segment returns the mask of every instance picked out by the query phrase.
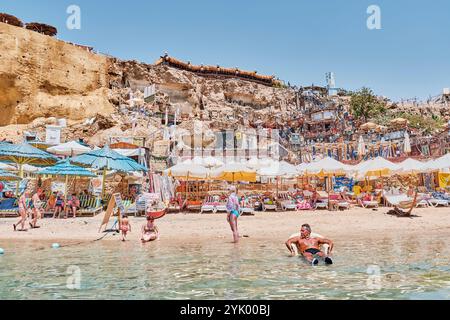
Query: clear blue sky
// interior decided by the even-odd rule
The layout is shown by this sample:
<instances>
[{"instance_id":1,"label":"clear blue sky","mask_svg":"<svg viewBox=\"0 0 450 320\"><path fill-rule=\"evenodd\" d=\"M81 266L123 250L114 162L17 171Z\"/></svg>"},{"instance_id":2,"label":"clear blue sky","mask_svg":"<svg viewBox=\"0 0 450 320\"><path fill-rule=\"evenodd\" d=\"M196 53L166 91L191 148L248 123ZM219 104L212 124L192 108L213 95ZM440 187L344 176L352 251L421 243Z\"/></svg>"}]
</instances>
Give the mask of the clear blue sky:
<instances>
[{"instance_id":1,"label":"clear blue sky","mask_svg":"<svg viewBox=\"0 0 450 320\"><path fill-rule=\"evenodd\" d=\"M58 39L94 46L97 50L125 59L132 59L152 63L167 50L172 56L198 64L219 64L223 66L254 70L262 74L274 74L284 80L296 85L325 84L325 72L335 71L338 86L353 90L367 85L377 93L395 99L416 97L423 98L441 93L443 87L450 87L450 0L421 1L417 0L324 0L320 1L302 0L271 1L261 0L154 0L150 1L138 0L117 1L97 0L23 0L9 1L1 0L0 10L17 16L25 22L37 21L53 25L59 29ZM81 30L69 30L65 27L67 18L66 9L71 3L81 7ZM367 7L372 4L380 5L382 30L367 30Z\"/></svg>"}]
</instances>

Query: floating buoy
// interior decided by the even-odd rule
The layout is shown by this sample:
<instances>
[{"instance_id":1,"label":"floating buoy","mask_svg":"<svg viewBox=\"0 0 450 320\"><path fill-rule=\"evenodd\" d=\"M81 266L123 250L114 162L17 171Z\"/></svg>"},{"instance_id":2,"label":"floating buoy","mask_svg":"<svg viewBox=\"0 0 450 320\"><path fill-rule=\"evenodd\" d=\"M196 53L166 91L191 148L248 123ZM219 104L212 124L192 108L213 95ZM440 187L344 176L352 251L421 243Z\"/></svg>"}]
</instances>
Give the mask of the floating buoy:
<instances>
[{"instance_id":1,"label":"floating buoy","mask_svg":"<svg viewBox=\"0 0 450 320\"><path fill-rule=\"evenodd\" d=\"M0 248L0 255L4 254L4 249L2 248Z\"/></svg>"},{"instance_id":2,"label":"floating buoy","mask_svg":"<svg viewBox=\"0 0 450 320\"><path fill-rule=\"evenodd\" d=\"M57 249L61 247L60 246L58 243L53 243L52 246L53 249Z\"/></svg>"}]
</instances>

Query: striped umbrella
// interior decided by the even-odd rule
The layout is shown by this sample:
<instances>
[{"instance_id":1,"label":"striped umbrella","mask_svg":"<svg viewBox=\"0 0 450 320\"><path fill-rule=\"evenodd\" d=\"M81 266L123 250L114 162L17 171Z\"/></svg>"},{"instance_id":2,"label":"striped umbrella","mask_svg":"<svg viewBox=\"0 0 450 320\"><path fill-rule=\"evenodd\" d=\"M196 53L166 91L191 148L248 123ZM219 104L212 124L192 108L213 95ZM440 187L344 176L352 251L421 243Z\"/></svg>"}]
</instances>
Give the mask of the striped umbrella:
<instances>
[{"instance_id":1,"label":"striped umbrella","mask_svg":"<svg viewBox=\"0 0 450 320\"><path fill-rule=\"evenodd\" d=\"M6 171L0 169L0 181L20 181L21 179L20 177L16 175Z\"/></svg>"}]
</instances>

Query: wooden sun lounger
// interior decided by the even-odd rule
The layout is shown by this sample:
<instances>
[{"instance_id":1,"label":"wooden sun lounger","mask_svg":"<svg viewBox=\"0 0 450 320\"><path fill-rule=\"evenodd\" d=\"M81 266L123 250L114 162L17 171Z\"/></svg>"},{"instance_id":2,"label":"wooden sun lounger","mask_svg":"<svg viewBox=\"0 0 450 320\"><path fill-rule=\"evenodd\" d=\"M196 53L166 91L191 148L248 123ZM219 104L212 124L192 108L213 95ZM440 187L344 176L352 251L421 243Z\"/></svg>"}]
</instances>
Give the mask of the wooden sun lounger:
<instances>
[{"instance_id":1,"label":"wooden sun lounger","mask_svg":"<svg viewBox=\"0 0 450 320\"><path fill-rule=\"evenodd\" d=\"M92 198L85 199L87 200L80 201L80 208L77 212L77 216L82 216L80 217L87 216L91 216L93 217L98 214L102 212L103 208L103 206L100 198L90 197Z\"/></svg>"},{"instance_id":2,"label":"wooden sun lounger","mask_svg":"<svg viewBox=\"0 0 450 320\"><path fill-rule=\"evenodd\" d=\"M19 209L17 208L13 208L9 209L1 209L0 212L0 218L15 218L19 216Z\"/></svg>"},{"instance_id":3,"label":"wooden sun lounger","mask_svg":"<svg viewBox=\"0 0 450 320\"><path fill-rule=\"evenodd\" d=\"M391 203L394 207L393 209L388 211L387 214L394 215L398 217L411 217L411 214L413 210L416 206L418 198L418 194L416 191L414 198L411 200L407 200L399 201L399 202L395 204Z\"/></svg>"}]
</instances>

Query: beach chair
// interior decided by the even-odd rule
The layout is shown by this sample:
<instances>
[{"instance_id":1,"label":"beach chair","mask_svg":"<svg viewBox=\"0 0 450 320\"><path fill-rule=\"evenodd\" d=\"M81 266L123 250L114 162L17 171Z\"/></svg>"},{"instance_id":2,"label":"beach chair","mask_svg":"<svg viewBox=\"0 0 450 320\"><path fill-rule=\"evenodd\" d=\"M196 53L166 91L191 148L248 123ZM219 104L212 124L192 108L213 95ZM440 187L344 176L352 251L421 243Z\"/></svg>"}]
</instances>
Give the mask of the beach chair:
<instances>
[{"instance_id":1,"label":"beach chair","mask_svg":"<svg viewBox=\"0 0 450 320\"><path fill-rule=\"evenodd\" d=\"M329 201L332 206L338 210L341 210L350 209L350 202L343 199L340 193L330 193L329 196Z\"/></svg>"},{"instance_id":2,"label":"beach chair","mask_svg":"<svg viewBox=\"0 0 450 320\"><path fill-rule=\"evenodd\" d=\"M277 204L273 196L270 196L264 195L261 202L262 204L262 210L265 211L277 211L278 209Z\"/></svg>"},{"instance_id":3,"label":"beach chair","mask_svg":"<svg viewBox=\"0 0 450 320\"><path fill-rule=\"evenodd\" d=\"M201 214L205 212L209 212L216 213L216 206L220 203L216 200L218 199L214 196L206 196L206 197L202 204L200 211Z\"/></svg>"},{"instance_id":4,"label":"beach chair","mask_svg":"<svg viewBox=\"0 0 450 320\"><path fill-rule=\"evenodd\" d=\"M357 201L358 205L364 208L378 208L379 206L379 201L375 200L365 200L362 198L358 198Z\"/></svg>"},{"instance_id":5,"label":"beach chair","mask_svg":"<svg viewBox=\"0 0 450 320\"><path fill-rule=\"evenodd\" d=\"M17 217L19 216L18 203L18 199L14 198L7 198L5 199L1 199L0 202L0 217L3 218L8 218Z\"/></svg>"},{"instance_id":6,"label":"beach chair","mask_svg":"<svg viewBox=\"0 0 450 320\"><path fill-rule=\"evenodd\" d=\"M446 198L444 194L437 192L433 192L427 199L428 204L433 207L437 207L441 206L448 207L450 204L450 200L447 198Z\"/></svg>"},{"instance_id":7,"label":"beach chair","mask_svg":"<svg viewBox=\"0 0 450 320\"><path fill-rule=\"evenodd\" d=\"M103 209L103 207L102 202L100 198L93 197L91 196L82 201L80 201L80 208L77 212L77 216L81 217L88 216L94 217L96 215L100 213Z\"/></svg>"},{"instance_id":8,"label":"beach chair","mask_svg":"<svg viewBox=\"0 0 450 320\"><path fill-rule=\"evenodd\" d=\"M186 209L187 211L196 212L200 212L201 210L202 202L197 200L188 200L186 203Z\"/></svg>"},{"instance_id":9,"label":"beach chair","mask_svg":"<svg viewBox=\"0 0 450 320\"><path fill-rule=\"evenodd\" d=\"M388 211L387 214L392 215L399 217L410 217L413 210L416 206L418 199L418 193L416 192L413 198L409 198L404 194L397 195L393 195L383 194L387 204L393 207L393 209Z\"/></svg>"},{"instance_id":10,"label":"beach chair","mask_svg":"<svg viewBox=\"0 0 450 320\"><path fill-rule=\"evenodd\" d=\"M243 215L254 215L254 204L252 203L252 199L249 197L248 196L245 200L241 201L240 208L240 214Z\"/></svg>"},{"instance_id":11,"label":"beach chair","mask_svg":"<svg viewBox=\"0 0 450 320\"><path fill-rule=\"evenodd\" d=\"M179 213L182 211L186 204L186 201L181 198L181 194L180 196L179 194L177 198L171 198L168 205L167 209L168 213L174 212L178 212Z\"/></svg>"},{"instance_id":12,"label":"beach chair","mask_svg":"<svg viewBox=\"0 0 450 320\"><path fill-rule=\"evenodd\" d=\"M324 191L317 191L318 196L319 196L314 208L315 209L328 209L329 207L329 200L328 193Z\"/></svg>"},{"instance_id":13,"label":"beach chair","mask_svg":"<svg viewBox=\"0 0 450 320\"><path fill-rule=\"evenodd\" d=\"M287 193L279 193L277 200L277 203L282 210L284 211L293 210L297 210L297 204L295 200Z\"/></svg>"}]
</instances>

